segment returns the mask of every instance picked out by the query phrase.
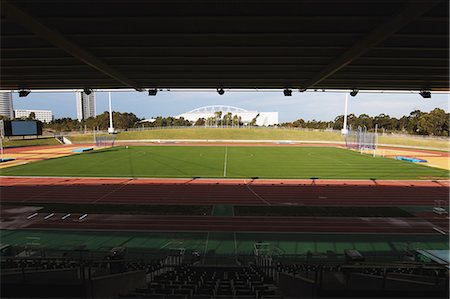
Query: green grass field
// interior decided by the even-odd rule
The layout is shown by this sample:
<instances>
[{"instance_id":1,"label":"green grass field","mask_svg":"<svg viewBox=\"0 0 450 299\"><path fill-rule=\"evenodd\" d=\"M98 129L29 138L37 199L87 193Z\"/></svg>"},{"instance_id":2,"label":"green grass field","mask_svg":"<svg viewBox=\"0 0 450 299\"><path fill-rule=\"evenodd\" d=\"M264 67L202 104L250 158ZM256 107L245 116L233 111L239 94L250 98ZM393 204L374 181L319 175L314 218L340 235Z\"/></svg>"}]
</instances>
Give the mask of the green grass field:
<instances>
[{"instance_id":1,"label":"green grass field","mask_svg":"<svg viewBox=\"0 0 450 299\"><path fill-rule=\"evenodd\" d=\"M396 160L378 157L374 158L370 156L344 149L328 147L276 147L200 146L156 146L138 147L119 147L31 163L1 170L1 175L97 177L153 177L188 178L196 177L213 178L249 178L253 177L264 178L288 178L351 179L415 179L448 178L448 171Z\"/></svg>"},{"instance_id":2,"label":"green grass field","mask_svg":"<svg viewBox=\"0 0 450 299\"><path fill-rule=\"evenodd\" d=\"M308 251L324 254L329 250L342 254L345 249L356 249L362 252L391 252L416 249L449 249L448 240L445 236L437 235L423 235L343 234L313 234L291 233L213 233L164 232L143 232L67 231L37 230L0 230L0 235L3 244L8 244L16 246L26 246L32 237L34 243L38 242L43 249L50 249L69 250L80 249L96 251L108 251L115 246L124 246L131 250L160 250L174 248L183 248L197 251L201 253L213 252L226 255L253 255L254 243L259 242L269 243L274 250L284 254L304 254Z\"/></svg>"}]
</instances>

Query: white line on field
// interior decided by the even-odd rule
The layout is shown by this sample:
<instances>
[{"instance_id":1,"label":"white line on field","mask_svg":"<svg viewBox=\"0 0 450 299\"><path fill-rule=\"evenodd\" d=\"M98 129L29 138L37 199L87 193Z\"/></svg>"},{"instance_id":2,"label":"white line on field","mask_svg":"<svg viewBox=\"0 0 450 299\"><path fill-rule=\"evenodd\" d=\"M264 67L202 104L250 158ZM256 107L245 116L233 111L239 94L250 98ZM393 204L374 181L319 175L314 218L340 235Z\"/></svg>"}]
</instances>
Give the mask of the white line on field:
<instances>
[{"instance_id":1,"label":"white line on field","mask_svg":"<svg viewBox=\"0 0 450 299\"><path fill-rule=\"evenodd\" d=\"M203 254L203 264L205 263L207 248L208 248L209 236L210 233L208 231L206 240L205 245L205 246Z\"/></svg>"},{"instance_id":2,"label":"white line on field","mask_svg":"<svg viewBox=\"0 0 450 299\"><path fill-rule=\"evenodd\" d=\"M434 228L432 229L444 235L446 235L448 234L444 231L436 227L432 227Z\"/></svg>"},{"instance_id":3,"label":"white line on field","mask_svg":"<svg viewBox=\"0 0 450 299\"><path fill-rule=\"evenodd\" d=\"M54 216L56 214L52 213L44 217L44 219L48 219Z\"/></svg>"},{"instance_id":4,"label":"white line on field","mask_svg":"<svg viewBox=\"0 0 450 299\"><path fill-rule=\"evenodd\" d=\"M130 179L126 182L118 185L120 186L116 188L109 192L97 199L91 202L92 203L96 203L101 200L107 197L115 192L120 190L125 187L131 182L134 180L132 179Z\"/></svg>"},{"instance_id":5,"label":"white line on field","mask_svg":"<svg viewBox=\"0 0 450 299\"><path fill-rule=\"evenodd\" d=\"M225 150L224 165L224 171L223 176L226 177L227 165L227 148L228 148L226 145Z\"/></svg>"},{"instance_id":6,"label":"white line on field","mask_svg":"<svg viewBox=\"0 0 450 299\"><path fill-rule=\"evenodd\" d=\"M27 219L30 219L38 215L38 213L34 213L34 214L28 216Z\"/></svg>"},{"instance_id":7,"label":"white line on field","mask_svg":"<svg viewBox=\"0 0 450 299\"><path fill-rule=\"evenodd\" d=\"M234 232L234 240L235 254L235 259L236 263L238 259L237 256L237 245L236 236L236 232Z\"/></svg>"},{"instance_id":8,"label":"white line on field","mask_svg":"<svg viewBox=\"0 0 450 299\"><path fill-rule=\"evenodd\" d=\"M271 205L271 203L266 200L256 193L249 185L249 183L248 185L245 179L244 182L245 185L249 190L250 191L258 198L268 205Z\"/></svg>"}]
</instances>

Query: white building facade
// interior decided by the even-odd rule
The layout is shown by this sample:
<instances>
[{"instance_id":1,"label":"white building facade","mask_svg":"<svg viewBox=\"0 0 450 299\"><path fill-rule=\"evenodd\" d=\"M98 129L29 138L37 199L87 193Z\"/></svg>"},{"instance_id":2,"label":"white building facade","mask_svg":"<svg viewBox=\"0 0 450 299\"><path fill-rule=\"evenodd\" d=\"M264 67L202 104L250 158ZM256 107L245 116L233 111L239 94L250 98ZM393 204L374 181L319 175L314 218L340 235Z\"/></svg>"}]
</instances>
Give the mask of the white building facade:
<instances>
[{"instance_id":1,"label":"white building facade","mask_svg":"<svg viewBox=\"0 0 450 299\"><path fill-rule=\"evenodd\" d=\"M36 114L34 119L43 122L48 123L52 121L53 121L53 115L51 110L40 110L20 109L16 109L15 111L14 109L14 114L15 118L25 118L30 117L28 116L32 113Z\"/></svg>"},{"instance_id":2,"label":"white building facade","mask_svg":"<svg viewBox=\"0 0 450 299\"><path fill-rule=\"evenodd\" d=\"M90 117L95 117L96 115L96 106L95 93L92 91L89 95L84 92L77 92L76 95L77 114L77 118L80 122L81 121Z\"/></svg>"},{"instance_id":3,"label":"white building facade","mask_svg":"<svg viewBox=\"0 0 450 299\"><path fill-rule=\"evenodd\" d=\"M13 107L12 94L11 92L0 92L0 115L8 117L9 119L13 119L14 117Z\"/></svg>"},{"instance_id":4,"label":"white building facade","mask_svg":"<svg viewBox=\"0 0 450 299\"><path fill-rule=\"evenodd\" d=\"M206 119L214 117L216 112L221 112L222 117L230 112L234 116L240 117L242 122L246 125L251 123L256 116L256 126L269 126L278 124L278 112L268 112L250 111L240 108L231 106L219 105L216 106L207 106L198 108L182 114L175 117L179 118L182 117L190 121L194 122L202 118Z\"/></svg>"}]
</instances>

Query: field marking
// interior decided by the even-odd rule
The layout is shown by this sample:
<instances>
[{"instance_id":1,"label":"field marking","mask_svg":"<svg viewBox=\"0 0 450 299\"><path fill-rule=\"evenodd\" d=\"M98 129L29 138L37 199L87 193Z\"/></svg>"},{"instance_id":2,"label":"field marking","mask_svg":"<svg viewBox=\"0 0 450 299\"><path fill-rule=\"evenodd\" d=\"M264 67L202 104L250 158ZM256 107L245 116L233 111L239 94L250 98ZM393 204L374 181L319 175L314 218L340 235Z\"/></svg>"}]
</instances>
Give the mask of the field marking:
<instances>
[{"instance_id":1,"label":"field marking","mask_svg":"<svg viewBox=\"0 0 450 299\"><path fill-rule=\"evenodd\" d=\"M223 176L226 177L227 165L227 154L228 156L227 152L228 146L226 146L225 149L224 165L224 171Z\"/></svg>"},{"instance_id":2,"label":"field marking","mask_svg":"<svg viewBox=\"0 0 450 299\"><path fill-rule=\"evenodd\" d=\"M30 219L38 215L38 213L34 213L34 214L28 216L27 219Z\"/></svg>"},{"instance_id":3,"label":"field marking","mask_svg":"<svg viewBox=\"0 0 450 299\"><path fill-rule=\"evenodd\" d=\"M46 220L54 216L56 214L52 213L44 217L45 221Z\"/></svg>"},{"instance_id":4,"label":"field marking","mask_svg":"<svg viewBox=\"0 0 450 299\"><path fill-rule=\"evenodd\" d=\"M251 188L249 185L249 183L248 185L245 179L244 182L244 183L247 188L258 198L268 205L271 205L271 203L266 200L259 195L252 189Z\"/></svg>"},{"instance_id":5,"label":"field marking","mask_svg":"<svg viewBox=\"0 0 450 299\"><path fill-rule=\"evenodd\" d=\"M170 241L168 242L161 247L159 248L162 249L163 249L172 244L176 244L177 246L181 244L182 246L183 244L183 242L179 241L173 242L175 241Z\"/></svg>"},{"instance_id":6,"label":"field marking","mask_svg":"<svg viewBox=\"0 0 450 299\"><path fill-rule=\"evenodd\" d=\"M119 185L119 187L114 189L108 193L102 196L96 200L90 203L96 203L101 200L107 197L115 192L120 190L126 186L131 182L134 180L132 179L130 179L126 182L121 184L117 184Z\"/></svg>"},{"instance_id":7,"label":"field marking","mask_svg":"<svg viewBox=\"0 0 450 299\"><path fill-rule=\"evenodd\" d=\"M447 235L448 234L444 231L436 227L433 227L433 231L434 230L438 232L443 235Z\"/></svg>"},{"instance_id":8,"label":"field marking","mask_svg":"<svg viewBox=\"0 0 450 299\"><path fill-rule=\"evenodd\" d=\"M234 234L234 239L235 255L235 260L237 263L238 259L237 257L238 255L237 246L236 233L235 231Z\"/></svg>"},{"instance_id":9,"label":"field marking","mask_svg":"<svg viewBox=\"0 0 450 299\"><path fill-rule=\"evenodd\" d=\"M209 237L210 232L207 232L207 236L205 244L205 246L203 254L203 263L202 261L203 265L205 262L207 250L208 247Z\"/></svg>"}]
</instances>

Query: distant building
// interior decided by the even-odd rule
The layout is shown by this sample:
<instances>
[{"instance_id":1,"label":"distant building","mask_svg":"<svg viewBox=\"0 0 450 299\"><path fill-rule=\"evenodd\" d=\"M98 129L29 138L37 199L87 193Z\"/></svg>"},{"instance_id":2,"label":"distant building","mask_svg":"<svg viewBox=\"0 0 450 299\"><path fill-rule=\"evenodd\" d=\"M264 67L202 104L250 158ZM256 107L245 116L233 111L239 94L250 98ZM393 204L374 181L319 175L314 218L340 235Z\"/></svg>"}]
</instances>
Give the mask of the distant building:
<instances>
[{"instance_id":1,"label":"distant building","mask_svg":"<svg viewBox=\"0 0 450 299\"><path fill-rule=\"evenodd\" d=\"M222 117L230 112L232 116L240 117L242 123L246 125L251 123L256 117L256 126L267 126L274 125L278 124L278 112L269 112L249 111L241 108L230 106L218 105L216 106L207 106L198 108L182 114L175 117L179 118L182 117L187 120L194 122L201 118L206 119L215 117L215 112L221 112ZM230 127L234 124L229 124Z\"/></svg>"},{"instance_id":2,"label":"distant building","mask_svg":"<svg viewBox=\"0 0 450 299\"><path fill-rule=\"evenodd\" d=\"M14 114L15 118L25 118L30 117L28 116L32 113L36 114L34 119L43 122L48 123L52 121L53 121L53 115L51 110L40 110L20 109L16 109L15 111L14 109Z\"/></svg>"},{"instance_id":3,"label":"distant building","mask_svg":"<svg viewBox=\"0 0 450 299\"><path fill-rule=\"evenodd\" d=\"M14 117L13 107L12 94L11 92L0 92L0 115L5 116L11 119L15 118Z\"/></svg>"},{"instance_id":4,"label":"distant building","mask_svg":"<svg viewBox=\"0 0 450 299\"><path fill-rule=\"evenodd\" d=\"M77 118L80 122L81 121L90 117L95 117L96 115L96 108L95 93L91 92L89 95L84 92L77 92L76 94L77 114Z\"/></svg>"}]
</instances>

